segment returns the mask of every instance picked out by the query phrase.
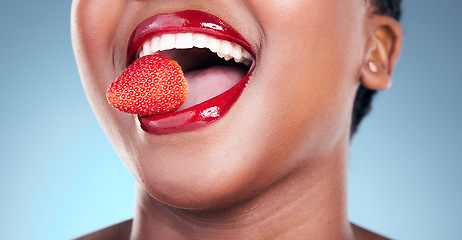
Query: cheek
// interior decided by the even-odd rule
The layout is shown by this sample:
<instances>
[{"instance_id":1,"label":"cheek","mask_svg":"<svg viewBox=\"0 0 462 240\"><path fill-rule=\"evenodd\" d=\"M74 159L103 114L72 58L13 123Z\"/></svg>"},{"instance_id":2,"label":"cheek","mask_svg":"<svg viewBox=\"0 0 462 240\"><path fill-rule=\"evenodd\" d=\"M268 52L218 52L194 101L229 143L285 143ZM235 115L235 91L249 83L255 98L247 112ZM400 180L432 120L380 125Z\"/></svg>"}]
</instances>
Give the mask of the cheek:
<instances>
[{"instance_id":1,"label":"cheek","mask_svg":"<svg viewBox=\"0 0 462 240\"><path fill-rule=\"evenodd\" d=\"M101 89L105 90L114 76L109 70L113 70L113 46L118 23L119 23L123 1L117 0L78 0L73 2L72 7L71 26L72 40L77 61L81 75L83 84L91 103L101 98Z\"/></svg>"},{"instance_id":2,"label":"cheek","mask_svg":"<svg viewBox=\"0 0 462 240\"><path fill-rule=\"evenodd\" d=\"M74 32L81 41L81 43L88 47L93 47L96 45L104 46L108 47L111 43L121 16L124 2L120 0L78 0L72 2L72 23Z\"/></svg>"},{"instance_id":3,"label":"cheek","mask_svg":"<svg viewBox=\"0 0 462 240\"><path fill-rule=\"evenodd\" d=\"M303 146L312 146L319 149L320 144L325 145L338 136L344 138L348 136L353 101L358 83L362 55L362 18L365 8L360 0L331 0L327 1L311 0L266 1L263 6L259 0L248 0L249 6L260 24L263 33L259 63L258 76L262 80L255 90L260 94L271 95L265 99L270 99L266 104L266 112L273 112L277 111L279 116L285 116L272 122L272 128L284 127L289 137L298 134L298 138L288 138L301 140ZM291 125L287 127L289 118Z\"/></svg>"},{"instance_id":4,"label":"cheek","mask_svg":"<svg viewBox=\"0 0 462 240\"><path fill-rule=\"evenodd\" d=\"M82 82L85 91L90 104L101 126L108 136L120 155L125 157L130 151L130 146L126 146L123 141L135 130L131 123L134 117L119 114L111 108L106 99L106 91L109 85L117 76L117 72L114 65L114 46L121 43L126 44L127 40L118 38L119 24L121 20L126 1L120 0L74 0L72 4L71 21L71 31L73 48ZM121 129L114 127L119 124L124 125L129 127ZM127 164L130 170L135 168Z\"/></svg>"},{"instance_id":5,"label":"cheek","mask_svg":"<svg viewBox=\"0 0 462 240\"><path fill-rule=\"evenodd\" d=\"M249 4L262 28L263 36L263 46L276 53L280 60L290 61L316 69L323 70L328 68L325 66L341 68L334 71L344 76L349 76L351 72L346 73L338 70L354 69L361 58L364 41L362 32L363 18L366 8L362 0L330 0L326 1L312 0L293 0L281 1L271 0L262 5L260 0L248 0ZM325 67L316 68L321 65Z\"/></svg>"},{"instance_id":6,"label":"cheek","mask_svg":"<svg viewBox=\"0 0 462 240\"><path fill-rule=\"evenodd\" d=\"M110 83L116 78L114 62L114 44L118 44L116 36L118 27L122 15L124 1L120 0L77 0L72 2L71 23L71 28L72 42L77 63L83 86L90 104L100 121L101 119L101 113L108 112L109 106L105 98L105 92Z\"/></svg>"}]
</instances>

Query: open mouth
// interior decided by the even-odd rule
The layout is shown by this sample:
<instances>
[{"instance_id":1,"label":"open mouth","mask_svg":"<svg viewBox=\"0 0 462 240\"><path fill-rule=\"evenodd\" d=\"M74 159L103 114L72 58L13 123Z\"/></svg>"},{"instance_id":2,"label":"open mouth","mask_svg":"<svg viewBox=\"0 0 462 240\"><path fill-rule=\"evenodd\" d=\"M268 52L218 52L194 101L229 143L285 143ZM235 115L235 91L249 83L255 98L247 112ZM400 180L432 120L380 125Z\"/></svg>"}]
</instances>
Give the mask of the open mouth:
<instances>
[{"instance_id":1,"label":"open mouth","mask_svg":"<svg viewBox=\"0 0 462 240\"><path fill-rule=\"evenodd\" d=\"M153 54L159 54L176 61L182 67L188 86L189 92L185 102L178 111L148 116L138 116L141 127L144 131L155 134L164 134L194 130L208 125L222 118L239 98L252 75L255 64L255 55L251 46L242 35L221 19L213 15L204 12L193 10L185 10L185 11L155 15L145 20L134 30L128 47L127 60L129 64L146 55Z\"/></svg>"},{"instance_id":2,"label":"open mouth","mask_svg":"<svg viewBox=\"0 0 462 240\"><path fill-rule=\"evenodd\" d=\"M224 40L220 40L204 34L196 33L182 33L178 34L166 34L154 37L143 44L138 57L142 57L149 54L160 54L176 61L181 66L188 84L189 92L188 96L185 102L178 111L188 108L208 100L225 92L235 85L246 76L250 69L253 59L250 53L238 44Z\"/></svg>"}]
</instances>

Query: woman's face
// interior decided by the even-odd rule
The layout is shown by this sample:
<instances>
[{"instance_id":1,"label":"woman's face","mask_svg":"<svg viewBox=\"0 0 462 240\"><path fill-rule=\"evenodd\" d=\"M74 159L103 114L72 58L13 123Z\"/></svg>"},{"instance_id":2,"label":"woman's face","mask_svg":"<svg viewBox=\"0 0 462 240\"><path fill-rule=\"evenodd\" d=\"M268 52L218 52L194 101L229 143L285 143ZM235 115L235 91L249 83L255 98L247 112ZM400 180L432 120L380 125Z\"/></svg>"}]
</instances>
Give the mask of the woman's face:
<instances>
[{"instance_id":1,"label":"woman's face","mask_svg":"<svg viewBox=\"0 0 462 240\"><path fill-rule=\"evenodd\" d=\"M265 0L197 0L193 1L171 0L167 1L149 0L145 1L125 0L74 0L72 15L72 34L75 53L83 84L89 100L102 126L124 163L139 182L150 195L167 204L184 208L208 208L241 200L284 178L292 176L301 171L314 171L318 165L344 157L347 151L351 115L355 93L359 83L360 69L364 63L365 49L364 22L368 5L362 0ZM242 94L226 115L218 121L197 130L158 135L144 132L135 116L115 110L107 102L105 95L108 87L127 67L127 49L131 34L140 22L157 14L181 11L187 9L198 10L216 15L237 30L250 44L255 54L255 69Z\"/></svg>"}]
</instances>

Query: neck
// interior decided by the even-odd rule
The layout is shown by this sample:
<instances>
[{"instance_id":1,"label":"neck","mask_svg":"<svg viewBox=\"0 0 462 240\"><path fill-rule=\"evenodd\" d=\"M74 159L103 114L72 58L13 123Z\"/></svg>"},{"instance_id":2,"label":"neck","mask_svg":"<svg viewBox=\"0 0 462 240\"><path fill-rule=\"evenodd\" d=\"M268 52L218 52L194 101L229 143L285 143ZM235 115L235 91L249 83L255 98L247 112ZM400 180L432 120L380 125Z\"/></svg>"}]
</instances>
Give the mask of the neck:
<instances>
[{"instance_id":1,"label":"neck","mask_svg":"<svg viewBox=\"0 0 462 240\"><path fill-rule=\"evenodd\" d=\"M353 232L347 216L346 191L346 156L337 156L335 161L326 160L314 165L308 163L305 169L301 168L248 200L220 210L206 211L177 209L163 204L153 198L141 187L137 185L137 192L135 214L132 225L132 231L130 239L283 239L353 239Z\"/></svg>"}]
</instances>

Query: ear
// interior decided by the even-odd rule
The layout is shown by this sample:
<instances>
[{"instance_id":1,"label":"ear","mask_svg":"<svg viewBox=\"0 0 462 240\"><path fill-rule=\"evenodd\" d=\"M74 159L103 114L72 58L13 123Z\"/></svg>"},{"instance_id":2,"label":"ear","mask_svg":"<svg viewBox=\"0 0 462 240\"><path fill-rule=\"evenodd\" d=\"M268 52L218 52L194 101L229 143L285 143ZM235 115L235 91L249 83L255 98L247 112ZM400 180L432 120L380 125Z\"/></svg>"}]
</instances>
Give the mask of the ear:
<instances>
[{"instance_id":1,"label":"ear","mask_svg":"<svg viewBox=\"0 0 462 240\"><path fill-rule=\"evenodd\" d=\"M402 29L399 23L394 19L390 17L377 14L371 13L366 21L366 37L368 37L365 61L362 66L361 71L361 83L367 88L373 90L384 90L390 87L392 82L391 77L394 66L399 56L402 43Z\"/></svg>"}]
</instances>

